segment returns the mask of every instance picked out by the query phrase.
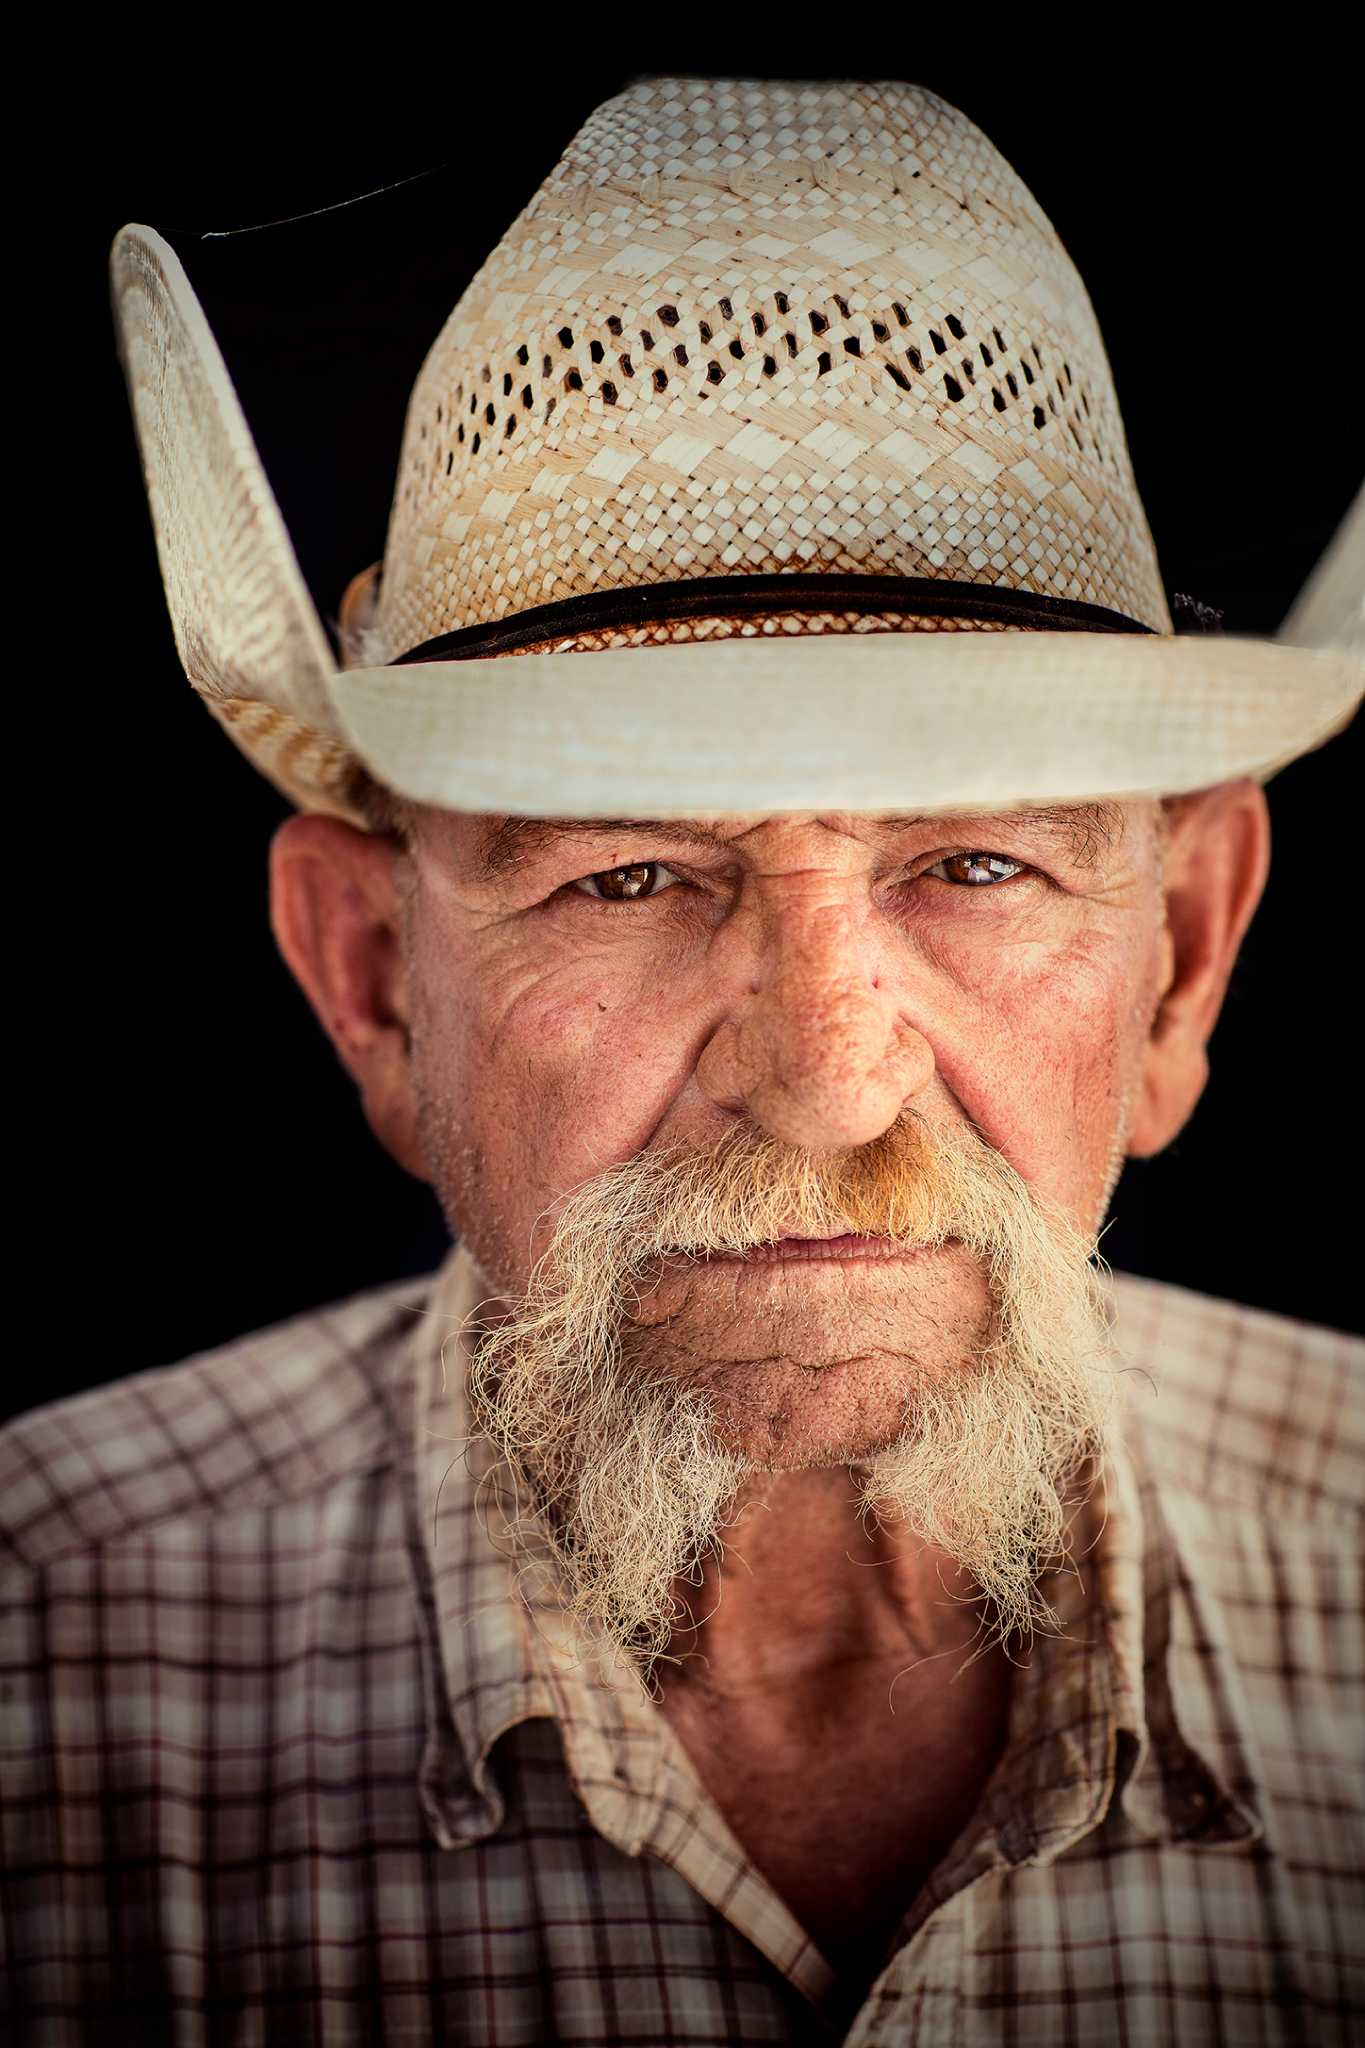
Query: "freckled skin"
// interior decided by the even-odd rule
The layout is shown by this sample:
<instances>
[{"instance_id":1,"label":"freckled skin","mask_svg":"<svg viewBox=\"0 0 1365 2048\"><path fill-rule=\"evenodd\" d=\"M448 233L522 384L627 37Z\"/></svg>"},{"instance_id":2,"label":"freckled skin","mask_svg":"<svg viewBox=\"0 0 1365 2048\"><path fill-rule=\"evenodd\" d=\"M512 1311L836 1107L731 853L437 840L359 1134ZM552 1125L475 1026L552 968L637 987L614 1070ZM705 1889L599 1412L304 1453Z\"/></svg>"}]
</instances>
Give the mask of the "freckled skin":
<instances>
[{"instance_id":1,"label":"freckled skin","mask_svg":"<svg viewBox=\"0 0 1365 2048\"><path fill-rule=\"evenodd\" d=\"M414 1054L428 1129L457 1130L481 1149L483 1180L441 1190L492 1283L515 1290L548 1240L557 1198L576 1182L654 1142L714 1140L739 1110L794 1144L856 1146L882 1133L907 1100L943 1120L969 1118L1033 1186L1088 1228L1099 1223L1121 1100L1135 1077L1160 963L1161 904L1151 806L1135 806L1119 846L1098 871L1075 866L1019 823L933 821L888 849L868 821L852 818L719 821L728 843L719 859L653 842L583 840L502 890L470 881L476 821L436 812L423 820L414 942ZM732 1270L666 1279L642 1304L641 1323L667 1329L657 1356L723 1390L732 1421L748 1410L770 1456L782 1456L780 1417L799 1460L856 1452L860 1430L883 1442L898 1426L905 1383L892 1346L936 1353L947 1371L982 1334L985 1292L970 1260L945 1254L924 1262L789 1268L737 1280ZM581 874L653 858L684 878L635 903L607 906L564 887ZM981 846L1041 871L978 886L928 877L923 868L962 845Z\"/></svg>"},{"instance_id":2,"label":"freckled skin","mask_svg":"<svg viewBox=\"0 0 1365 2048\"><path fill-rule=\"evenodd\" d=\"M793 1145L858 1147L883 1133L906 1101L945 1123L971 1122L1039 1194L1088 1232L1098 1229L1122 1157L1159 1151L1187 1120L1207 1077L1206 1045L1269 865L1267 811L1260 787L1244 780L1166 803L1126 802L1114 849L1078 866L1029 814L899 824L845 815L713 819L709 849L664 827L644 835L590 827L494 882L478 880L476 855L492 821L419 808L410 869L392 846L326 817L289 819L272 846L272 922L283 953L360 1087L371 1126L396 1159L432 1183L495 1293L519 1293L553 1228L557 1202L579 1181L656 1143L712 1143L740 1111ZM634 1340L660 1369L711 1391L719 1430L772 1472L743 1497L744 1520L698 1589L678 1588L694 1619L674 1640L689 1660L669 1675L661 1709L750 1853L852 1985L866 1978L893 1923L971 1812L1005 1739L1011 1666L999 1651L959 1670L976 1618L947 1559L900 1528L863 1528L852 1516L848 1464L894 1434L915 1373L954 1371L986 1327L984 1276L971 1256L954 1246L922 1257L667 1270L642 1301ZM644 900L608 908L572 886L577 878L657 860L677 879ZM929 870L967 849L1022 863L1018 876L973 887Z\"/></svg>"},{"instance_id":3,"label":"freckled skin","mask_svg":"<svg viewBox=\"0 0 1365 2048\"><path fill-rule=\"evenodd\" d=\"M795 1146L857 1147L884 1133L905 1102L948 1124L968 1119L1042 1197L1087 1231L1097 1230L1124 1151L1155 1152L1182 1126L1205 1083L1205 1046L1269 863L1265 800L1258 786L1243 780L1168 802L1119 805L1117 841L1086 856L1041 813L893 821L847 814L711 818L703 842L683 827L580 826L531 842L526 859L487 878L478 860L495 820L418 807L409 870L394 846L321 817L288 820L272 849L272 917L283 951L361 1086L372 1125L393 1154L432 1182L495 1292L519 1292L552 1231L558 1202L577 1183L655 1143L714 1141L740 1112ZM852 1455L861 1429L881 1436L897 1427L906 1380L895 1368L895 1330L917 1328L915 1369L952 1370L980 1328L981 1284L969 1261L946 1254L910 1261L807 1263L757 1275L665 1276L641 1309L642 1344L655 1332L679 1370L710 1374L741 1432L746 1405L770 1457L783 1462L782 1416L795 1465ZM605 904L578 885L586 876L662 862L639 900ZM965 880L961 855L994 854L1004 867L970 866Z\"/></svg>"}]
</instances>

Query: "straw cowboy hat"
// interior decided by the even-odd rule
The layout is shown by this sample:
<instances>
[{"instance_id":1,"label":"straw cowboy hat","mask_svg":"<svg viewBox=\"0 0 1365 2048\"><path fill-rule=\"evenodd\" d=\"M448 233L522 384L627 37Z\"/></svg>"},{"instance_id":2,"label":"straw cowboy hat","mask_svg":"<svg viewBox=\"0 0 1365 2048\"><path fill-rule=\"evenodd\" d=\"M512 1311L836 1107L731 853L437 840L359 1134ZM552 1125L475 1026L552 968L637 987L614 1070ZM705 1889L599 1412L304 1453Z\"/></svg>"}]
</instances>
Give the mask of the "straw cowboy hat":
<instances>
[{"instance_id":1,"label":"straw cowboy hat","mask_svg":"<svg viewBox=\"0 0 1365 2048\"><path fill-rule=\"evenodd\" d=\"M340 664L308 593L215 340L175 253L150 227L125 226L111 248L113 304L178 652L193 687L251 760L298 806L363 821L356 794L368 776L408 797L453 808L562 816L829 809L941 811L1188 790L1247 773L1263 780L1346 725L1365 691L1365 490L1275 639L1174 631L1095 313L1079 275L1034 197L981 131L940 97L910 84L642 79L597 109L459 299L426 358L409 402L383 560L353 578L339 609Z\"/></svg>"}]
</instances>

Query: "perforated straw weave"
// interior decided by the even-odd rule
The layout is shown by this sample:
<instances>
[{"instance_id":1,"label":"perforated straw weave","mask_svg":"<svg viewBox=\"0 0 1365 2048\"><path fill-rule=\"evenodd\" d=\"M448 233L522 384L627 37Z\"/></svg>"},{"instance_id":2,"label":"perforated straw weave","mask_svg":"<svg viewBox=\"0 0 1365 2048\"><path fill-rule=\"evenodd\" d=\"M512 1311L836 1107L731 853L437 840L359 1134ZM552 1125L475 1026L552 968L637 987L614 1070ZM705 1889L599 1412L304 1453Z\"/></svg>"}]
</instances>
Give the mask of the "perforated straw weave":
<instances>
[{"instance_id":1,"label":"perforated straw weave","mask_svg":"<svg viewBox=\"0 0 1365 2048\"><path fill-rule=\"evenodd\" d=\"M370 659L384 661L447 630L562 597L656 578L828 569L994 583L1104 605L1162 632L1172 627L1095 314L1078 274L1036 201L993 145L957 110L917 87L663 79L638 85L596 111L460 299L425 362L410 401Z\"/></svg>"},{"instance_id":2,"label":"perforated straw weave","mask_svg":"<svg viewBox=\"0 0 1365 2048\"><path fill-rule=\"evenodd\" d=\"M1183 787L1278 766L1341 727L1365 690L1365 516L1358 507L1332 590L1298 644L1175 637L1097 320L1082 281L1037 201L988 139L957 109L915 85L658 79L641 80L597 110L465 291L425 359L409 404L383 562L353 579L340 609L344 670L336 670L208 326L174 255L151 229L127 227L113 246L115 305L179 651L190 678L250 757L297 802L350 815L357 764L412 797L459 806L581 814L642 800L664 809L944 806ZM868 580L859 602L773 604L766 614L596 622L595 602L704 580L815 575ZM1027 636L997 619L939 615L933 584L1034 605ZM555 606L515 673L478 647L479 633ZM927 592L923 607L878 604L877 579L912 579ZM836 666L807 643L846 634Z\"/></svg>"}]
</instances>

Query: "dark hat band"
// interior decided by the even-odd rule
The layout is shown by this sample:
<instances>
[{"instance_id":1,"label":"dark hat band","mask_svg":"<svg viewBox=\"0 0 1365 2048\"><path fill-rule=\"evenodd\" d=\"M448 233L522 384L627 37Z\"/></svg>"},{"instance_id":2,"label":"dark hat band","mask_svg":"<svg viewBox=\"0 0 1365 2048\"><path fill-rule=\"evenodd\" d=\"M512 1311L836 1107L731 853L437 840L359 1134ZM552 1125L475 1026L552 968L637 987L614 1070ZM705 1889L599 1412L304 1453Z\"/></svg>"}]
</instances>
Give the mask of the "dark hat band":
<instances>
[{"instance_id":1,"label":"dark hat band","mask_svg":"<svg viewBox=\"0 0 1365 2048\"><path fill-rule=\"evenodd\" d=\"M781 573L758 576L715 576L590 592L511 614L502 620L460 628L425 642L395 658L390 665L474 657L516 651L573 635L661 621L825 612L929 614L994 622L1006 627L1115 633L1152 633L1154 629L1106 607L1036 593L936 579L894 576Z\"/></svg>"}]
</instances>

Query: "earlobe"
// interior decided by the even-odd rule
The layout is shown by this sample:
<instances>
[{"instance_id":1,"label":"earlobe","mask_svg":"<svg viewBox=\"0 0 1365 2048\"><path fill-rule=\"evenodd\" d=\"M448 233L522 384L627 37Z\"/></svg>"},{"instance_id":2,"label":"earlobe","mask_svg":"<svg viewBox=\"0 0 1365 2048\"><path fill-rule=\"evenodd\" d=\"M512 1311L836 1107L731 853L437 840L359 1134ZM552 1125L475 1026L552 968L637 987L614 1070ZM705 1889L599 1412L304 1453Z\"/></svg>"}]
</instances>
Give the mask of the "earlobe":
<instances>
[{"instance_id":1,"label":"earlobe","mask_svg":"<svg viewBox=\"0 0 1365 2048\"><path fill-rule=\"evenodd\" d=\"M1143 1053L1137 1105L1127 1144L1128 1156L1147 1157L1163 1149L1181 1131L1202 1095L1209 1073L1208 1043L1219 1016L1239 949L1264 888L1269 866L1269 818L1263 788L1247 778L1179 798L1170 808L1170 835L1165 850L1163 881L1165 916L1154 1008Z\"/></svg>"},{"instance_id":2,"label":"earlobe","mask_svg":"<svg viewBox=\"0 0 1365 2048\"><path fill-rule=\"evenodd\" d=\"M1163 923L1160 939L1160 963L1156 979L1155 1003L1148 1024L1148 1036L1159 1037L1169 1028L1170 1014L1166 1007L1166 1000L1176 980L1177 960L1175 941L1168 920Z\"/></svg>"},{"instance_id":3,"label":"earlobe","mask_svg":"<svg viewBox=\"0 0 1365 2048\"><path fill-rule=\"evenodd\" d=\"M271 926L282 954L343 1061L351 1069L368 1054L376 1033L385 1027L384 955L390 942L390 921L370 835L332 818L295 815L276 831L270 854Z\"/></svg>"},{"instance_id":4,"label":"earlobe","mask_svg":"<svg viewBox=\"0 0 1365 2048\"><path fill-rule=\"evenodd\" d=\"M1179 1025L1172 1025L1149 1043L1126 1149L1129 1158L1146 1158L1163 1151L1185 1125L1208 1084L1209 1062L1206 1046L1190 1038Z\"/></svg>"},{"instance_id":5,"label":"earlobe","mask_svg":"<svg viewBox=\"0 0 1365 2048\"><path fill-rule=\"evenodd\" d=\"M291 816L276 832L270 852L271 925L280 951L341 1060L361 1091L363 1110L377 1138L404 1168L425 1180L410 1069L410 1035L396 862L401 856L392 844L331 817Z\"/></svg>"},{"instance_id":6,"label":"earlobe","mask_svg":"<svg viewBox=\"0 0 1365 2048\"><path fill-rule=\"evenodd\" d=\"M1176 1102L1194 1087L1197 1094L1189 1097L1191 1106L1207 1075L1184 1075L1184 1085L1176 1094L1174 1086L1180 1076L1179 1048L1174 1041L1180 1028L1178 1014L1167 1007L1167 998L1175 982L1177 970L1176 948L1168 921L1160 933L1161 955L1148 1015L1141 1077L1126 1148L1130 1157L1147 1157L1162 1149L1188 1114L1188 1109L1176 1110Z\"/></svg>"}]
</instances>

